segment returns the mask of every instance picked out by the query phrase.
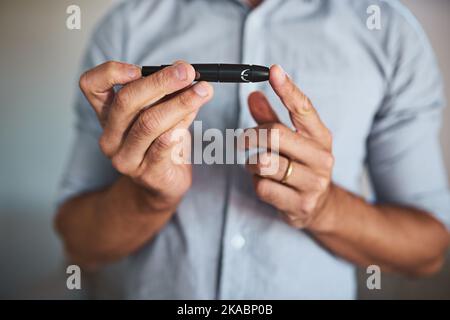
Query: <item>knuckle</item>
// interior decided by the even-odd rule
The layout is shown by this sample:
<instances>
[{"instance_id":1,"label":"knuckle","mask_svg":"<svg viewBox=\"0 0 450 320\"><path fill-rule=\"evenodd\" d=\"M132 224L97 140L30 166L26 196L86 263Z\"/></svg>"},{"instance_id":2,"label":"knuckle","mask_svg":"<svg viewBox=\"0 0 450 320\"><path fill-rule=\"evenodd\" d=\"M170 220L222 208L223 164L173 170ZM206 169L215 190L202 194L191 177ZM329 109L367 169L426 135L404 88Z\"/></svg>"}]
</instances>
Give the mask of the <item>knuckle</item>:
<instances>
[{"instance_id":1,"label":"knuckle","mask_svg":"<svg viewBox=\"0 0 450 320\"><path fill-rule=\"evenodd\" d=\"M169 71L166 69L170 69L170 67L164 69L159 72L155 73L152 78L153 84L153 86L160 89L164 89L166 86L171 75Z\"/></svg>"},{"instance_id":2,"label":"knuckle","mask_svg":"<svg viewBox=\"0 0 450 320\"><path fill-rule=\"evenodd\" d=\"M86 71L80 76L79 83L79 88L84 92L86 92L88 88L88 71Z\"/></svg>"},{"instance_id":3,"label":"knuckle","mask_svg":"<svg viewBox=\"0 0 450 320\"><path fill-rule=\"evenodd\" d=\"M326 169L327 170L331 170L333 168L335 160L333 155L330 153L326 152L323 157L324 165Z\"/></svg>"},{"instance_id":4,"label":"knuckle","mask_svg":"<svg viewBox=\"0 0 450 320\"><path fill-rule=\"evenodd\" d=\"M115 99L115 107L119 109L120 110L126 110L127 108L127 106L129 106L132 100L132 95L133 97L131 90L128 88L123 88L116 94Z\"/></svg>"},{"instance_id":5,"label":"knuckle","mask_svg":"<svg viewBox=\"0 0 450 320\"><path fill-rule=\"evenodd\" d=\"M266 152L262 152L264 153L258 154L257 164L256 164L259 171L265 167L265 166L269 166L271 164L272 158L270 154Z\"/></svg>"},{"instance_id":6,"label":"knuckle","mask_svg":"<svg viewBox=\"0 0 450 320\"><path fill-rule=\"evenodd\" d=\"M307 225L308 222L303 219L299 219L295 221L294 221L292 225L291 226L297 229L304 229Z\"/></svg>"},{"instance_id":7,"label":"knuckle","mask_svg":"<svg viewBox=\"0 0 450 320\"><path fill-rule=\"evenodd\" d=\"M261 161L257 161L253 164L252 165L254 168L255 173L259 175L264 176L264 172L263 167L261 163Z\"/></svg>"},{"instance_id":8,"label":"knuckle","mask_svg":"<svg viewBox=\"0 0 450 320\"><path fill-rule=\"evenodd\" d=\"M302 114L302 103L298 103L293 106L295 118L297 120L301 119L300 118L300 116L298 115Z\"/></svg>"},{"instance_id":9,"label":"knuckle","mask_svg":"<svg viewBox=\"0 0 450 320\"><path fill-rule=\"evenodd\" d=\"M286 89L286 95L291 97L295 97L295 96L298 92L297 88L293 82L291 81L289 81L289 84Z\"/></svg>"},{"instance_id":10,"label":"knuckle","mask_svg":"<svg viewBox=\"0 0 450 320\"><path fill-rule=\"evenodd\" d=\"M285 213L283 216L283 219L289 226L294 227L295 227L296 222L294 218L292 216Z\"/></svg>"},{"instance_id":11,"label":"knuckle","mask_svg":"<svg viewBox=\"0 0 450 320\"><path fill-rule=\"evenodd\" d=\"M99 146L101 151L109 158L110 158L114 155L114 151L107 135L103 134L102 135L99 140Z\"/></svg>"},{"instance_id":12,"label":"knuckle","mask_svg":"<svg viewBox=\"0 0 450 320\"><path fill-rule=\"evenodd\" d=\"M308 214L310 214L314 212L316 205L316 201L313 197L309 196L311 197L305 197L302 201L300 205L300 210L305 213Z\"/></svg>"},{"instance_id":13,"label":"knuckle","mask_svg":"<svg viewBox=\"0 0 450 320\"><path fill-rule=\"evenodd\" d=\"M275 177L279 176L281 180L281 178L284 173L284 170L282 173L281 169L282 165L280 165L280 158L276 155L271 154L273 153L266 153L259 162L259 166L258 170L260 175L265 176L271 177Z\"/></svg>"},{"instance_id":14,"label":"knuckle","mask_svg":"<svg viewBox=\"0 0 450 320\"><path fill-rule=\"evenodd\" d=\"M172 144L170 132L166 132L158 137L158 138L154 140L153 145L154 150L158 152L166 150L170 148Z\"/></svg>"},{"instance_id":15,"label":"knuckle","mask_svg":"<svg viewBox=\"0 0 450 320\"><path fill-rule=\"evenodd\" d=\"M320 191L318 192L323 192L328 188L329 184L329 180L327 178L323 177L317 177L316 180L315 184L316 186L315 190Z\"/></svg>"},{"instance_id":16,"label":"knuckle","mask_svg":"<svg viewBox=\"0 0 450 320\"><path fill-rule=\"evenodd\" d=\"M128 133L126 138L128 142L129 143L134 146L139 144L139 143L142 139L142 133L140 119L138 119L131 128Z\"/></svg>"},{"instance_id":17,"label":"knuckle","mask_svg":"<svg viewBox=\"0 0 450 320\"><path fill-rule=\"evenodd\" d=\"M150 161L150 162L155 163L161 162L164 158L160 151L161 151L161 147L159 146L157 141L155 140L149 149L148 153L148 157Z\"/></svg>"},{"instance_id":18,"label":"knuckle","mask_svg":"<svg viewBox=\"0 0 450 320\"><path fill-rule=\"evenodd\" d=\"M110 76L114 74L115 74L116 70L119 68L120 64L119 62L111 60L112 61L108 61L105 63L105 67L106 73Z\"/></svg>"},{"instance_id":19,"label":"knuckle","mask_svg":"<svg viewBox=\"0 0 450 320\"><path fill-rule=\"evenodd\" d=\"M159 125L159 121L157 115L156 117L156 112L155 112L150 109L141 114L137 121L137 130L139 135L149 136L150 135L154 132L155 132Z\"/></svg>"},{"instance_id":20,"label":"knuckle","mask_svg":"<svg viewBox=\"0 0 450 320\"><path fill-rule=\"evenodd\" d=\"M131 172L130 164L119 154L112 157L111 161L114 168L120 173L124 175L129 175Z\"/></svg>"},{"instance_id":21,"label":"knuckle","mask_svg":"<svg viewBox=\"0 0 450 320\"><path fill-rule=\"evenodd\" d=\"M289 226L296 228L299 228L301 225L301 223L299 223L299 220L292 218L287 218L287 222Z\"/></svg>"},{"instance_id":22,"label":"knuckle","mask_svg":"<svg viewBox=\"0 0 450 320\"><path fill-rule=\"evenodd\" d=\"M271 199L271 195L270 186L267 180L263 179L259 181L256 186L256 193L260 199L266 200L270 200Z\"/></svg>"},{"instance_id":23,"label":"knuckle","mask_svg":"<svg viewBox=\"0 0 450 320\"><path fill-rule=\"evenodd\" d=\"M310 98L308 97L310 96L308 96L303 93L302 94L304 101L304 103L307 109L310 109L313 105L313 104Z\"/></svg>"},{"instance_id":24,"label":"knuckle","mask_svg":"<svg viewBox=\"0 0 450 320\"><path fill-rule=\"evenodd\" d=\"M298 228L300 223L300 220L298 216L298 213L289 212L285 212L283 215L284 221L290 226L296 228Z\"/></svg>"},{"instance_id":25,"label":"knuckle","mask_svg":"<svg viewBox=\"0 0 450 320\"><path fill-rule=\"evenodd\" d=\"M189 91L186 91L178 96L178 100L179 104L185 108L193 108L194 104L194 100L192 96Z\"/></svg>"},{"instance_id":26,"label":"knuckle","mask_svg":"<svg viewBox=\"0 0 450 320\"><path fill-rule=\"evenodd\" d=\"M312 105L310 100L308 96L307 96L303 93L301 91L297 91L298 103L297 102L294 106L294 110L296 114L303 114L306 112L305 111L309 110L310 106Z\"/></svg>"},{"instance_id":27,"label":"knuckle","mask_svg":"<svg viewBox=\"0 0 450 320\"><path fill-rule=\"evenodd\" d=\"M298 120L300 118L299 115L302 114L303 110L302 112L302 102L298 102L300 103L296 103L293 107L294 111L293 109L295 115L295 119Z\"/></svg>"}]
</instances>

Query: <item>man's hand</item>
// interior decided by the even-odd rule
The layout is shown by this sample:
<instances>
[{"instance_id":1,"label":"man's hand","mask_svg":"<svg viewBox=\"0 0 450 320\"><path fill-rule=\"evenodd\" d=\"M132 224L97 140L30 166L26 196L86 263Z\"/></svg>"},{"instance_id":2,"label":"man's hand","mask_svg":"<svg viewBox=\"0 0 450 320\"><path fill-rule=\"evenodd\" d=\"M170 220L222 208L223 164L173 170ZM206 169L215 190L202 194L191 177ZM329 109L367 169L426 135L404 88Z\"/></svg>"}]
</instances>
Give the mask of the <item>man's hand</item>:
<instances>
[{"instance_id":1,"label":"man's hand","mask_svg":"<svg viewBox=\"0 0 450 320\"><path fill-rule=\"evenodd\" d=\"M191 184L191 166L182 158L190 154L190 139L184 136L178 142L170 137L176 128L187 129L200 109L213 95L212 88L208 83L200 82L192 85L194 78L194 68L185 62L179 62L143 79L140 68L133 65L117 62L107 62L92 69L83 74L80 79L80 88L94 109L103 128L103 133L99 142L102 152L111 160L113 165L123 176L105 189L85 193L69 200L61 206L55 220L56 228L63 238L67 254L72 261L86 268L92 269L130 254L152 239L171 218L184 194ZM124 87L117 92L113 89L116 84ZM188 134L188 130L176 130L182 132Z\"/></svg>"},{"instance_id":2,"label":"man's hand","mask_svg":"<svg viewBox=\"0 0 450 320\"><path fill-rule=\"evenodd\" d=\"M295 227L308 229L312 236L331 251L340 256L362 266L379 265L384 272L393 271L420 276L433 274L441 268L450 239L445 227L429 214L423 210L399 206L394 204L381 204L373 205L332 183L331 178L333 163L331 134L322 122L310 101L285 74L279 66L273 66L270 73L270 82L274 90L289 111L295 132L280 123L275 113L262 93L254 92L249 97L250 110L258 125L257 130L265 128L278 130L279 141L273 145L279 145L279 156L272 152L263 154L255 164L249 164L248 169L254 174L256 192L261 199L277 208L289 224ZM278 161L279 169L275 174L265 175L269 170L262 170L268 166L272 168L271 160ZM271 148L270 138L269 141L258 141L257 146L248 144L247 147ZM288 170L289 162L293 163L292 168ZM255 163L254 159L249 159L249 163ZM275 160L270 157L280 157Z\"/></svg>"},{"instance_id":3,"label":"man's hand","mask_svg":"<svg viewBox=\"0 0 450 320\"><path fill-rule=\"evenodd\" d=\"M179 128L187 129L194 119L200 107L210 100L213 94L212 88L207 82L200 82L191 86L195 76L194 67L184 62L180 61L146 78L141 78L141 72L138 66L117 62L107 62L84 73L80 79L80 87L95 111L104 130L99 142L102 152L111 159L114 167L122 174L128 177L145 190L142 194L147 195L152 208L162 210L176 206L181 198L191 185L191 165L173 163L172 153L179 142L172 139L172 133ZM190 145L185 145L183 155L188 157L190 150ZM113 90L115 85L125 85L117 93ZM181 141L185 144L190 142L188 138Z\"/></svg>"},{"instance_id":4,"label":"man's hand","mask_svg":"<svg viewBox=\"0 0 450 320\"><path fill-rule=\"evenodd\" d=\"M255 189L257 194L261 199L277 208L288 223L297 228L321 229L327 227L326 210L324 210L331 190L331 177L334 159L332 153L332 137L330 132L322 122L308 97L298 88L279 66L272 66L270 73L270 83L274 90L290 113L290 118L296 130L292 130L280 122L276 114L265 97L261 92L254 92L249 97L249 105L251 113L258 124L255 130L265 129L270 131L267 136L271 137L270 130L276 130L279 138L279 156L275 153L266 153L259 155L257 160L253 159L249 160L248 168L254 175ZM278 161L278 170L273 174L266 174L264 168L273 161ZM259 141L257 146L248 143L247 147L252 148L258 147L271 149L270 138L266 141Z\"/></svg>"}]
</instances>

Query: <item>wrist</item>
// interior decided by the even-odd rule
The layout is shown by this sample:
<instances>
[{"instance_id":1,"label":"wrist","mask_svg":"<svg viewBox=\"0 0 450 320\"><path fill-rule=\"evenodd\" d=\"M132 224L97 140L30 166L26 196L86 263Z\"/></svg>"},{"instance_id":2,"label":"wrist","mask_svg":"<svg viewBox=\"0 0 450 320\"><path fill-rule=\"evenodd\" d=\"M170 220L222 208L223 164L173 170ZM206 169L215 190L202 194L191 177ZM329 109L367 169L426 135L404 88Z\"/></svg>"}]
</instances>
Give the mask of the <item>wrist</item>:
<instances>
[{"instance_id":1,"label":"wrist","mask_svg":"<svg viewBox=\"0 0 450 320\"><path fill-rule=\"evenodd\" d=\"M308 228L311 232L319 234L330 234L334 232L337 228L338 222L339 222L337 206L339 195L339 189L335 184L331 184L328 192L321 207L317 213L315 217Z\"/></svg>"},{"instance_id":2,"label":"wrist","mask_svg":"<svg viewBox=\"0 0 450 320\"><path fill-rule=\"evenodd\" d=\"M181 197L175 198L166 196L156 191L147 189L139 184L134 183L136 190L135 195L136 197L136 201L143 212L148 213L162 214L167 213L174 213L178 205L182 198Z\"/></svg>"},{"instance_id":3,"label":"wrist","mask_svg":"<svg viewBox=\"0 0 450 320\"><path fill-rule=\"evenodd\" d=\"M166 197L156 192L149 190L135 182L129 177L125 176L121 177L119 182L123 185L123 192L128 195L133 202L135 207L140 214L172 214L175 212L178 205L181 199L175 199Z\"/></svg>"}]
</instances>

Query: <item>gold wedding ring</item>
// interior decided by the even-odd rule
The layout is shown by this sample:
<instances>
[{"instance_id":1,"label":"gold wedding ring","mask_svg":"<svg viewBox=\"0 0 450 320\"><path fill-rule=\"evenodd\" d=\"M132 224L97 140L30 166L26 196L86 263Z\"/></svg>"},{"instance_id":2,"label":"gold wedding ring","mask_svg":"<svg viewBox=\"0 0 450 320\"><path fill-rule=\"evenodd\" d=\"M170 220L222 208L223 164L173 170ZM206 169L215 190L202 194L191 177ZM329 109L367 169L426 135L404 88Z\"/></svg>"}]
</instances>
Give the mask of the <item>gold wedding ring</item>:
<instances>
[{"instance_id":1,"label":"gold wedding ring","mask_svg":"<svg viewBox=\"0 0 450 320\"><path fill-rule=\"evenodd\" d=\"M287 160L289 161L288 166L281 181L282 184L286 184L287 180L292 173L293 169L293 163L291 159Z\"/></svg>"}]
</instances>

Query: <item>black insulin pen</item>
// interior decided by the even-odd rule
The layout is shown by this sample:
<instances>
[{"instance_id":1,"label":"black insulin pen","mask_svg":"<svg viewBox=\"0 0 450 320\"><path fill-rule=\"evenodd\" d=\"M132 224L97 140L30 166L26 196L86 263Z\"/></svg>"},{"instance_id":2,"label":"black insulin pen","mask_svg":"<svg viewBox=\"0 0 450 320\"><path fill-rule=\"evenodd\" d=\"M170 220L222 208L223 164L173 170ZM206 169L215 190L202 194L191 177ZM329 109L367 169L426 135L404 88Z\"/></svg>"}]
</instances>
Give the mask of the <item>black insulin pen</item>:
<instances>
[{"instance_id":1,"label":"black insulin pen","mask_svg":"<svg viewBox=\"0 0 450 320\"><path fill-rule=\"evenodd\" d=\"M269 80L269 68L257 65L237 64L192 64L196 72L195 80L198 81L219 82L236 83L256 82L260 82ZM159 66L142 66L142 76L148 76L168 66L169 65L163 65Z\"/></svg>"}]
</instances>

